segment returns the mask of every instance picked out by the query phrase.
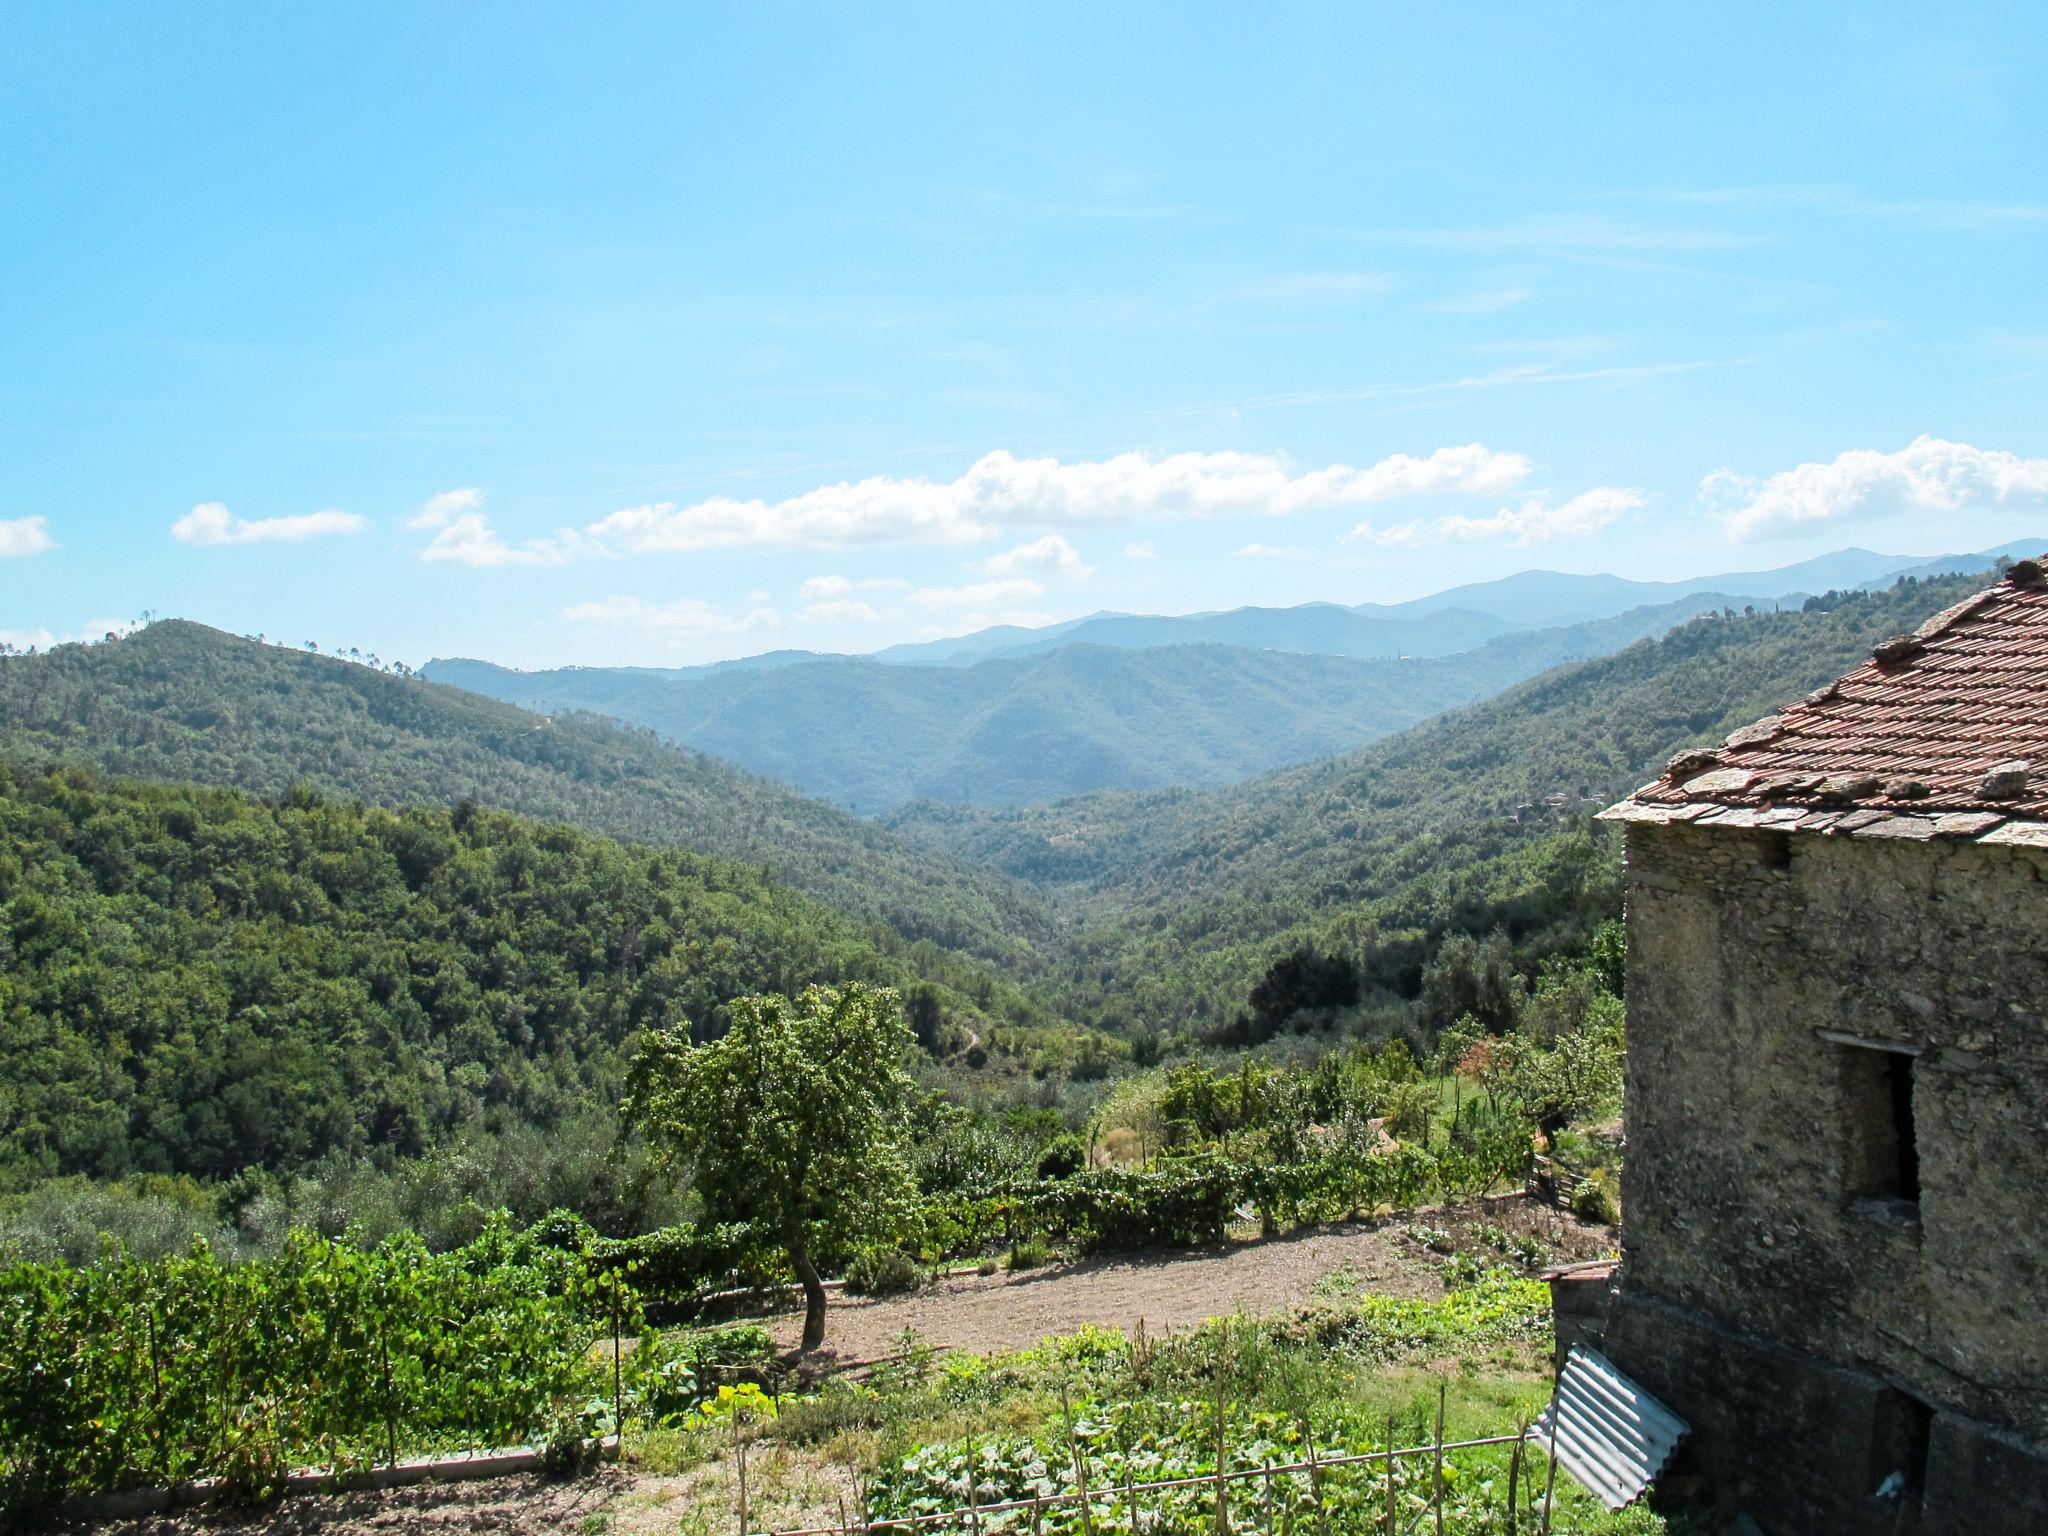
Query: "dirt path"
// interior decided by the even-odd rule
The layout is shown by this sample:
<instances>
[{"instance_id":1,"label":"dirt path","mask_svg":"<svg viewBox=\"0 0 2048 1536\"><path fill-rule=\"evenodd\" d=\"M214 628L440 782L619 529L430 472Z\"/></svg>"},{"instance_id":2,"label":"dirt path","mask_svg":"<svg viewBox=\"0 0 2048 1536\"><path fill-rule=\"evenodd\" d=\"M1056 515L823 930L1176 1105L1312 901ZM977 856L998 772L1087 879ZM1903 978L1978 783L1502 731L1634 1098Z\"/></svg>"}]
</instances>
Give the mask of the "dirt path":
<instances>
[{"instance_id":1,"label":"dirt path","mask_svg":"<svg viewBox=\"0 0 2048 1536\"><path fill-rule=\"evenodd\" d=\"M1480 1219L1539 1235L1556 1260L1592 1257L1614 1241L1606 1229L1583 1230L1570 1217L1504 1202L1488 1209L1428 1213L1376 1224L1337 1226L1262 1241L1059 1265L1014 1275L960 1276L910 1296L870 1300L835 1295L828 1321L829 1365L872 1361L898 1354L906 1327L928 1345L984 1352L1028 1347L1049 1336L1096 1324L1160 1335L1236 1311L1273 1311L1310 1300L1318 1279L1348 1269L1355 1289L1408 1297L1441 1295L1441 1259L1408 1234L1411 1221L1455 1230ZM487 1532L510 1536L667 1536L687 1508L730 1508L729 1472L721 1460L674 1478L626 1467L565 1483L530 1477L332 1497L306 1497L260 1512L209 1511L103 1526L98 1536L441 1536ZM847 1491L814 1461L773 1446L757 1469L756 1508L772 1527L826 1518ZM793 1347L802 1326L798 1314L780 1313L766 1318L780 1343Z\"/></svg>"},{"instance_id":2,"label":"dirt path","mask_svg":"<svg viewBox=\"0 0 2048 1536\"><path fill-rule=\"evenodd\" d=\"M1029 1347L1044 1338L1096 1324L1132 1331L1141 1323L1149 1334L1183 1331L1218 1315L1283 1308L1308 1300L1317 1280L1347 1266L1366 1289L1401 1296L1438 1295L1442 1290L1437 1261L1419 1254L1396 1227L1342 1226L1261 1241L1065 1264L1014 1274L954 1277L913 1295L876 1299L834 1296L828 1316L827 1364L873 1360L901 1352L901 1335L911 1328L925 1345L984 1353ZM793 1313L767 1317L779 1345L792 1349L799 1340L802 1319Z\"/></svg>"}]
</instances>

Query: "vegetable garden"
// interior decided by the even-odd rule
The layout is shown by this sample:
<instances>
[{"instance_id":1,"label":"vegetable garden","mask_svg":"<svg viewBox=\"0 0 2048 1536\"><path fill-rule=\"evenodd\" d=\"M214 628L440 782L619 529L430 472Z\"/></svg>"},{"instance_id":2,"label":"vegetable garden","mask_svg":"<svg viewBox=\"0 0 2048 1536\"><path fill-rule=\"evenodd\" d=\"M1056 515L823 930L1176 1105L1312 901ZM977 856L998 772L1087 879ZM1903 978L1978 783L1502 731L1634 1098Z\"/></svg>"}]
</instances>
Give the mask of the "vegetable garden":
<instances>
[{"instance_id":1,"label":"vegetable garden","mask_svg":"<svg viewBox=\"0 0 2048 1536\"><path fill-rule=\"evenodd\" d=\"M522 1444L574 1447L632 1417L686 1407L701 1384L685 1362L657 1346L618 1352L601 1345L654 1321L688 1315L708 1291L785 1279L778 1250L743 1227L669 1228L633 1240L600 1241L576 1218L561 1215L520 1232L498 1219L470 1245L436 1255L410 1234L371 1249L296 1233L274 1257L229 1265L201 1244L186 1255L147 1264L112 1255L92 1267L22 1264L0 1273L0 1504L20 1508L105 1491L218 1477L231 1497L256 1499L278 1492L288 1471L307 1466L358 1468L427 1452ZM1272 1224L1311 1222L1465 1196L1520 1173L1528 1142L1505 1136L1450 1152L1405 1148L1363 1157L1340 1145L1295 1165L1262 1165L1207 1150L1148 1169L1095 1169L1052 1180L929 1198L905 1212L893 1240L924 1263L961 1258L1035 1238L1092 1251L1195 1245L1220 1240L1234 1212L1256 1209Z\"/></svg>"}]
</instances>

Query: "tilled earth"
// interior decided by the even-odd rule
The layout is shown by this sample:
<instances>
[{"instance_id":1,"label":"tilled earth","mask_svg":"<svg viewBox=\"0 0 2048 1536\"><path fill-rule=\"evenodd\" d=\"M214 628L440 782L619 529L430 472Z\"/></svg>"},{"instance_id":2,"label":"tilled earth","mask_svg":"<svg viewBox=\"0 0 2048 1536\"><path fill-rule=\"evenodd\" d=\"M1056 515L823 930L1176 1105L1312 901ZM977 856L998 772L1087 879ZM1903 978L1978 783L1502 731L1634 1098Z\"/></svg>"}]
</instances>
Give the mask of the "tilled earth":
<instances>
[{"instance_id":1,"label":"tilled earth","mask_svg":"<svg viewBox=\"0 0 2048 1536\"><path fill-rule=\"evenodd\" d=\"M834 1297L824 1367L851 1368L898 1354L908 1329L926 1346L988 1352L1021 1348L1089 1324L1164 1335L1231 1313L1277 1311L1309 1300L1318 1281L1343 1269L1356 1289L1409 1297L1441 1294L1441 1260L1408 1233L1413 1222L1455 1229L1481 1219L1536 1236L1560 1262L1593 1256L1613 1245L1613 1232L1582 1228L1569 1216L1519 1202L1473 1211L1340 1226L1211 1249L1082 1261L1014 1274L957 1276L910 1296L874 1299ZM656 1477L625 1465L564 1482L528 1476L347 1495L303 1497L261 1512L196 1511L99 1527L98 1536L437 1536L486 1532L517 1536L639 1536L675 1532L686 1509L734 1508L729 1469L719 1461L678 1477ZM841 1474L768 1449L754 1472L757 1526L773 1529L829 1521L846 1491ZM781 1312L768 1319L780 1344L795 1346L800 1317ZM715 1536L727 1525L681 1522L684 1532Z\"/></svg>"}]
</instances>

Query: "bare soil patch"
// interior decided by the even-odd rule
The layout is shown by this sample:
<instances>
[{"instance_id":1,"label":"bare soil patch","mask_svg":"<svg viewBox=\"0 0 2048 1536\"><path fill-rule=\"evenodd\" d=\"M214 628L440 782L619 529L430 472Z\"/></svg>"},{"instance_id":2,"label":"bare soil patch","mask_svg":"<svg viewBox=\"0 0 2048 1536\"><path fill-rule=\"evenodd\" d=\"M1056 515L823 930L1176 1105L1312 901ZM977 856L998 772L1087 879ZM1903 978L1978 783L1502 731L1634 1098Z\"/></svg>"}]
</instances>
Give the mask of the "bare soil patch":
<instances>
[{"instance_id":1,"label":"bare soil patch","mask_svg":"<svg viewBox=\"0 0 2048 1536\"><path fill-rule=\"evenodd\" d=\"M1440 1295L1442 1287L1437 1265L1428 1261L1394 1229L1356 1225L1209 1248L1084 1260L1015 1273L954 1276L915 1294L883 1298L835 1297L829 1313L824 1366L870 1361L898 1353L906 1329L933 1348L986 1353L1024 1348L1092 1324L1157 1335L1191 1328L1215 1317L1246 1311L1266 1311L1307 1302L1317 1281L1344 1267L1355 1273L1365 1289L1403 1296ZM786 1312L768 1319L779 1345L794 1349L801 1334L801 1317Z\"/></svg>"},{"instance_id":2,"label":"bare soil patch","mask_svg":"<svg viewBox=\"0 0 2048 1536\"><path fill-rule=\"evenodd\" d=\"M1310 1301L1318 1280L1346 1269L1358 1290L1413 1298L1442 1294L1441 1256L1410 1234L1417 1227L1443 1229L1462 1239L1480 1222L1536 1237L1558 1263L1592 1257L1613 1247L1617 1234L1520 1200L1341 1226L1218 1247L1079 1261L1013 1274L953 1277L912 1296L871 1299L834 1296L829 1316L826 1370L895 1356L906 1327L930 1346L983 1353L1023 1348L1090 1324L1163 1335L1232 1313L1275 1311ZM567 1482L532 1476L344 1495L303 1497L261 1512L194 1511L100 1527L99 1536L451 1536L488 1532L516 1536L606 1532L610 1536L649 1536L677 1531L679 1515L694 1508L731 1508L730 1469L715 1462L677 1477L658 1477L627 1467L609 1467ZM826 1520L846 1493L836 1472L774 1448L763 1459L753 1493L761 1527L782 1528ZM764 1317L784 1346L795 1346L802 1322L794 1312Z\"/></svg>"}]
</instances>

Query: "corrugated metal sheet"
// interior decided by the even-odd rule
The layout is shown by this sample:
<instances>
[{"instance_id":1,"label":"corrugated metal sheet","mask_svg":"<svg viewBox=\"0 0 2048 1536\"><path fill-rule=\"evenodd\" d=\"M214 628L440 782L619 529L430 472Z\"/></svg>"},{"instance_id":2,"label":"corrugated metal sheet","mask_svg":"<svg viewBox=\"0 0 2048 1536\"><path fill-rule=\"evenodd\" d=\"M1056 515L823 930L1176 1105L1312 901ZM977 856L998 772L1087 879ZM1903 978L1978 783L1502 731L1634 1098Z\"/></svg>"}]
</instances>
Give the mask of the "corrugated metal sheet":
<instances>
[{"instance_id":1,"label":"corrugated metal sheet","mask_svg":"<svg viewBox=\"0 0 2048 1536\"><path fill-rule=\"evenodd\" d=\"M1572 1347L1553 1398L1531 1430L1531 1436L1546 1446L1551 1443L1551 1425L1556 1424L1555 1450L1558 1462L1610 1510L1619 1510L1643 1494L1659 1474L1689 1426L1622 1373L1599 1352L1581 1345Z\"/></svg>"}]
</instances>

